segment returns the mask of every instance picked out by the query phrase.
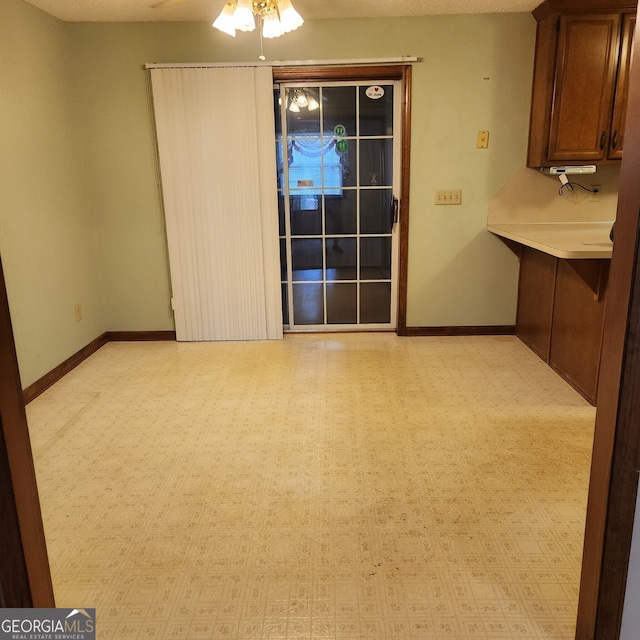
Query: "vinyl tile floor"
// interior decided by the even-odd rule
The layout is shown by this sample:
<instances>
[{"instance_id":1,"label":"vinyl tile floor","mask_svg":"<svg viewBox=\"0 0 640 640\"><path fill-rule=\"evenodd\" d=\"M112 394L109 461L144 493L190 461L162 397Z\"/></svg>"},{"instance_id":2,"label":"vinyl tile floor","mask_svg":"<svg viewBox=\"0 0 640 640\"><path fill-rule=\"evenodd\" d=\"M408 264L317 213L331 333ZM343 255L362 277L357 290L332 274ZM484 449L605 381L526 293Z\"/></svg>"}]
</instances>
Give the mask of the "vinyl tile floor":
<instances>
[{"instance_id":1,"label":"vinyl tile floor","mask_svg":"<svg viewBox=\"0 0 640 640\"><path fill-rule=\"evenodd\" d=\"M386 333L286 335L283 341L236 343L109 343L27 406L27 410L57 604L62 607L96 607L98 639L309 639L573 639L595 410L514 336L402 338Z\"/></svg>"}]
</instances>

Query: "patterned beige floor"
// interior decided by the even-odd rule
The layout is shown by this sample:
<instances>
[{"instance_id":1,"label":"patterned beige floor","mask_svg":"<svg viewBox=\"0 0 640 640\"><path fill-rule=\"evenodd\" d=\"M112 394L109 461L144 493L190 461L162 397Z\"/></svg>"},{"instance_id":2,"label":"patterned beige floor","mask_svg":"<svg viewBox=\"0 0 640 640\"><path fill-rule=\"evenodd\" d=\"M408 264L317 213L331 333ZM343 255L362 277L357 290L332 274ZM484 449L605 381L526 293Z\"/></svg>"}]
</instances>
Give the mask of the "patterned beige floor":
<instances>
[{"instance_id":1,"label":"patterned beige floor","mask_svg":"<svg viewBox=\"0 0 640 640\"><path fill-rule=\"evenodd\" d=\"M595 410L514 337L412 338L370 334L290 335L278 343L110 343L27 407L58 606L97 607L99 640L145 638L198 639L303 639L573 638L593 424Z\"/></svg>"}]
</instances>

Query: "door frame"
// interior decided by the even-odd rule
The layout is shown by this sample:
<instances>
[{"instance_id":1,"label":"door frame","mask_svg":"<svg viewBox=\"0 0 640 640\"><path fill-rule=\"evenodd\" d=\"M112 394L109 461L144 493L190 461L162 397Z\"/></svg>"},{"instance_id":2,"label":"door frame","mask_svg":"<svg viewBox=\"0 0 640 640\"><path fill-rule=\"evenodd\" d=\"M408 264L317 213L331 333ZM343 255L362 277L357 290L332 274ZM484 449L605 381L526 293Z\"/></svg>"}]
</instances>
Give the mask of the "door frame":
<instances>
[{"instance_id":1,"label":"door frame","mask_svg":"<svg viewBox=\"0 0 640 640\"><path fill-rule=\"evenodd\" d=\"M7 296L1 262L0 263L0 464L3 468L0 474L0 516L2 520L0 527L0 607L25 608L31 607L48 608L55 607L53 590L28 428Z\"/></svg>"},{"instance_id":2,"label":"door frame","mask_svg":"<svg viewBox=\"0 0 640 640\"><path fill-rule=\"evenodd\" d=\"M322 215L325 220L319 235L312 232L293 235L293 225L291 197L297 193L291 190L290 170L292 160L286 163L283 157L278 163L283 162L282 193L285 219L286 267L283 271L286 275L286 305L289 322L284 322L287 332L365 332L369 331L396 332L398 313L398 285L400 230L399 216L391 224L388 233L363 234L359 224L354 231L348 233L330 232L326 230L327 203L322 204ZM307 239L338 240L343 236L356 241L357 265L361 257L360 237L376 236L389 237L391 256L389 277L381 280L389 280L391 297L386 308L389 312L388 322L361 322L360 314L356 313L355 322L329 322L328 315L329 286L346 282L356 286L358 292L356 310L361 309L361 286L367 282L356 267L356 272L352 278L329 280L327 275L328 269L328 250L323 243L323 264L324 314L326 322L295 324L295 287L309 285L313 287L321 283L313 281L296 282L292 251L293 243L301 237ZM346 87L357 93L364 88L371 86L372 79L346 81L298 82L282 82L274 85L278 90L281 123L279 133L282 137L283 156L291 140L309 135L315 139L316 134L305 132L289 132L286 95L287 91L318 89L321 98L327 88ZM384 189L390 189L393 199L397 201L402 180L401 169L402 80L383 79L385 93L391 86L393 133L371 136L372 139L391 138L393 153L391 183L384 183ZM356 201L361 202L362 194L366 192L368 185L363 185L361 175L354 185L347 186L348 192L356 195ZM355 129L345 137L353 141L369 139L370 134L363 136ZM358 143L356 165L361 166L361 148ZM325 130L318 134L324 140L330 140ZM388 207L393 202L389 198ZM320 110L325 111L321 104Z\"/></svg>"},{"instance_id":3,"label":"door frame","mask_svg":"<svg viewBox=\"0 0 640 640\"><path fill-rule=\"evenodd\" d=\"M326 67L302 66L273 67L274 83L299 82L317 82L375 80L400 80L401 85L401 159L399 223L398 290L396 328L397 335L403 336L407 335L407 297L409 202L411 119L411 64L391 64L387 65L335 66Z\"/></svg>"},{"instance_id":4,"label":"door frame","mask_svg":"<svg viewBox=\"0 0 640 640\"><path fill-rule=\"evenodd\" d=\"M635 46L631 65L624 151L620 175L614 246L608 283L598 396L578 609L576 636L578 640L615 640L620 634L631 548L640 465L640 184L637 177L640 173L640 46ZM640 21L636 21L635 41L640 43Z\"/></svg>"}]
</instances>

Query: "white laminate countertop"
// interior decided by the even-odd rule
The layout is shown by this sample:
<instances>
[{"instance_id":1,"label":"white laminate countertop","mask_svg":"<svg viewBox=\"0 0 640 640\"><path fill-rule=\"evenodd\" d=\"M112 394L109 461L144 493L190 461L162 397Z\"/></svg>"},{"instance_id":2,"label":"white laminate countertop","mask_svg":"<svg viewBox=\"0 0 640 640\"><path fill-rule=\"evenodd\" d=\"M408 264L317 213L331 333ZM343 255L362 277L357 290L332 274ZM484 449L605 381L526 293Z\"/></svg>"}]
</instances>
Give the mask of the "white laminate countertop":
<instances>
[{"instance_id":1,"label":"white laminate countertop","mask_svg":"<svg viewBox=\"0 0 640 640\"><path fill-rule=\"evenodd\" d=\"M559 258L570 259L599 258L604 259L611 258L613 244L609 238L612 222L558 222L491 224L487 226L487 230L494 234L511 240Z\"/></svg>"}]
</instances>

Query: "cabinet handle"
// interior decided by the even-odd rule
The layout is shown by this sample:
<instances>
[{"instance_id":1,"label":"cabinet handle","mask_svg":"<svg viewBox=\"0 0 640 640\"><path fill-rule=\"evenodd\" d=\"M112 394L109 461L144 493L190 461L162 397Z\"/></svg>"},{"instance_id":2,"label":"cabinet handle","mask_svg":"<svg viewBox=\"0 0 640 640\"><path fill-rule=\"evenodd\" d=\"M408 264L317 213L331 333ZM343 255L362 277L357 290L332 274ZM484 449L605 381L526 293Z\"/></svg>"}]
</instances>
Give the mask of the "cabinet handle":
<instances>
[{"instance_id":1,"label":"cabinet handle","mask_svg":"<svg viewBox=\"0 0 640 640\"><path fill-rule=\"evenodd\" d=\"M611 145L613 150L615 150L617 146L618 142L618 132L619 131L615 130L612 139L612 143Z\"/></svg>"},{"instance_id":2,"label":"cabinet handle","mask_svg":"<svg viewBox=\"0 0 640 640\"><path fill-rule=\"evenodd\" d=\"M602 132L600 140L600 150L603 150L605 145L606 137L606 131L602 131Z\"/></svg>"}]
</instances>

